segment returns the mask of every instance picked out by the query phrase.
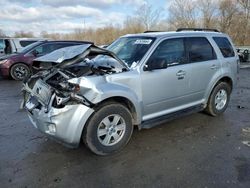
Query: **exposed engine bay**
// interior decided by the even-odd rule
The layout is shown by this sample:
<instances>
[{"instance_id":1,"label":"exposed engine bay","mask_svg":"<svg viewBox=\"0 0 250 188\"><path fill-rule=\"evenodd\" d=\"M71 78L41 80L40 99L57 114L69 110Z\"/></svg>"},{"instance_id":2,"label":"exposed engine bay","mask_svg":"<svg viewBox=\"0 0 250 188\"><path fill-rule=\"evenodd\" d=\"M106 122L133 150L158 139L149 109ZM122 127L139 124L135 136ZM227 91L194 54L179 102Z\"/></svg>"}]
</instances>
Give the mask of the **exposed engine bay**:
<instances>
[{"instance_id":1,"label":"exposed engine bay","mask_svg":"<svg viewBox=\"0 0 250 188\"><path fill-rule=\"evenodd\" d=\"M24 102L23 106L30 111L35 108L42 106L48 109L50 105L55 108L63 108L67 104L83 104L89 107L94 105L84 96L84 92L77 81L72 82L72 80L76 80L80 77L94 76L93 77L123 72L129 70L125 63L114 54L108 50L97 47L91 44L69 47L57 50L52 53L36 59L34 63L37 64L38 72L27 80L25 80L23 89L24 95Z\"/></svg>"}]
</instances>

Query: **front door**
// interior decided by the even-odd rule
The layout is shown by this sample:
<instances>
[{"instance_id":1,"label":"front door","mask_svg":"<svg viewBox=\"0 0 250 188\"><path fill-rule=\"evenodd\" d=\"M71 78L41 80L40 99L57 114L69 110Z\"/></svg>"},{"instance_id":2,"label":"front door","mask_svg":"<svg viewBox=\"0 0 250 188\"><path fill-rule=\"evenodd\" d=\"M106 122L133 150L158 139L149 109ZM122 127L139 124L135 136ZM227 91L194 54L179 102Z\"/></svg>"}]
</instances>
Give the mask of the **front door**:
<instances>
[{"instance_id":1,"label":"front door","mask_svg":"<svg viewBox=\"0 0 250 188\"><path fill-rule=\"evenodd\" d=\"M144 67L150 67L150 69L142 71L141 75L142 83L142 97L144 113L143 120L147 120L155 117L160 116L173 111L179 107L184 105L189 102L190 87L190 75L192 71L190 67L187 63L186 52L184 42L185 38L177 38L173 39L168 39L162 42L158 45Z\"/></svg>"}]
</instances>

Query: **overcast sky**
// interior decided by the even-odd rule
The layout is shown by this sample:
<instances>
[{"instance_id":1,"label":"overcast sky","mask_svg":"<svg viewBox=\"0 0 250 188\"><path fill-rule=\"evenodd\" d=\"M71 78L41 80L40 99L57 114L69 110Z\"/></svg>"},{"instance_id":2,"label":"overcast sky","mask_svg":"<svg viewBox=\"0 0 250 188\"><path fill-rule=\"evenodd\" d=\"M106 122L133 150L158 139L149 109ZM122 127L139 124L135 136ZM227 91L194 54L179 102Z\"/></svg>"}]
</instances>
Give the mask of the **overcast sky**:
<instances>
[{"instance_id":1,"label":"overcast sky","mask_svg":"<svg viewBox=\"0 0 250 188\"><path fill-rule=\"evenodd\" d=\"M167 0L0 0L0 29L4 31L8 35L12 35L16 31L31 31L38 35L41 31L54 32L69 32L76 28L92 27L95 28L104 26L111 23L116 24L121 24L126 17L134 12L136 8L144 3L152 4L156 8L165 7Z\"/></svg>"}]
</instances>

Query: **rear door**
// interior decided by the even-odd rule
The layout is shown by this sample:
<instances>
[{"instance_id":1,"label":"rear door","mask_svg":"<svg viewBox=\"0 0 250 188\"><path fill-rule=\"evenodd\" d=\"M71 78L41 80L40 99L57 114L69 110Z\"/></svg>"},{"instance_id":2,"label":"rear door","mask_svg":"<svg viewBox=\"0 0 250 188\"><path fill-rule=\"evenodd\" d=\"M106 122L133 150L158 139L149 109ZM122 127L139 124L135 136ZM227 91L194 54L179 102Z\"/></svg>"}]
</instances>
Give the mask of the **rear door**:
<instances>
[{"instance_id":1,"label":"rear door","mask_svg":"<svg viewBox=\"0 0 250 188\"><path fill-rule=\"evenodd\" d=\"M205 37L189 37L187 38L186 39L186 45L188 56L188 63L192 69L189 76L190 76L190 100L198 102L203 102L205 95L206 90L209 86L209 84L213 79L216 75L220 74L221 68L221 64L219 60L218 60L214 50L209 40Z\"/></svg>"}]
</instances>

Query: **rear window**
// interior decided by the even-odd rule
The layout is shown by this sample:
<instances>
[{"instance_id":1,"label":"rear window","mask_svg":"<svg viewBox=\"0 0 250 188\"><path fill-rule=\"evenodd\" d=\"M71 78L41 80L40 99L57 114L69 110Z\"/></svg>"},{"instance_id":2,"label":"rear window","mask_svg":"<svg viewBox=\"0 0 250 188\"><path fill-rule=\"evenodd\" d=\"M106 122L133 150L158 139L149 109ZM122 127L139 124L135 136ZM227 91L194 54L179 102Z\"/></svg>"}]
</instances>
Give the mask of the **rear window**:
<instances>
[{"instance_id":1,"label":"rear window","mask_svg":"<svg viewBox=\"0 0 250 188\"><path fill-rule=\"evenodd\" d=\"M189 56L189 62L199 62L211 60L216 59L216 56L213 49L211 45L207 39L203 37L189 37L191 38L187 38L187 48Z\"/></svg>"},{"instance_id":2,"label":"rear window","mask_svg":"<svg viewBox=\"0 0 250 188\"><path fill-rule=\"evenodd\" d=\"M38 42L34 40L21 40L20 43L21 46L24 47L25 47L33 43Z\"/></svg>"},{"instance_id":3,"label":"rear window","mask_svg":"<svg viewBox=\"0 0 250 188\"><path fill-rule=\"evenodd\" d=\"M222 54L225 58L230 57L234 57L235 55L233 48L231 44L227 38L225 37L213 37L214 40L218 46Z\"/></svg>"}]
</instances>

